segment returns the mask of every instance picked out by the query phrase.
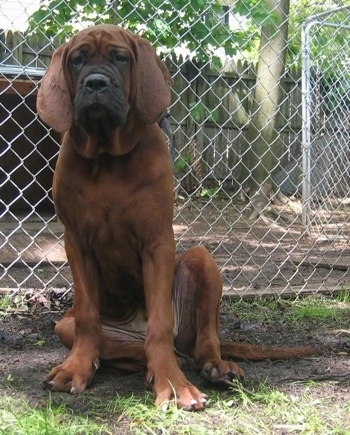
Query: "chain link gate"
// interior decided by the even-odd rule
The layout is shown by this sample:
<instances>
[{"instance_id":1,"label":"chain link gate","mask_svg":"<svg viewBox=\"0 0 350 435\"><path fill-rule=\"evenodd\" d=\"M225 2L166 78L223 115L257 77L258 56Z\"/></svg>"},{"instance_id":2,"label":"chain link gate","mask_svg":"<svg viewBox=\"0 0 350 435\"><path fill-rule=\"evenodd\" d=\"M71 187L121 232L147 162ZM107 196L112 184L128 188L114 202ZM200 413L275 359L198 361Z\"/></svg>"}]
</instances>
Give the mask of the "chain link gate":
<instances>
[{"instance_id":1,"label":"chain link gate","mask_svg":"<svg viewBox=\"0 0 350 435\"><path fill-rule=\"evenodd\" d=\"M303 130L304 155L303 170L305 175L303 185L304 195L303 221L309 233L318 233L321 225L326 237L348 240L349 230L348 212L347 207L350 192L349 177L350 92L350 61L348 40L350 36L350 6L338 8L329 12L324 12L311 17L304 23L302 31L303 47L303 90L304 94L303 117L304 121ZM320 46L324 47L321 53L314 49Z\"/></svg>"},{"instance_id":2,"label":"chain link gate","mask_svg":"<svg viewBox=\"0 0 350 435\"><path fill-rule=\"evenodd\" d=\"M232 57L227 57L220 48L207 58L195 59L188 55L190 49L194 52L204 45L205 35L194 35L189 44L173 36L174 51L162 48L161 56L166 62L174 80L170 118L175 137L174 162L175 195L174 224L178 252L198 243L205 245L214 256L221 269L224 282L224 294L241 297L260 295L297 295L304 292L334 291L347 285L347 268L349 252L347 233L348 155L349 114L346 107L349 86L346 48L332 57L329 68L341 82L330 83L321 60L322 54L311 56L303 79L308 85L302 88L300 67L290 67L278 85L283 91L277 109L275 162L268 176L278 188L255 220L250 219L252 208L244 186L245 157L255 145L249 139L249 130L254 112L257 77L258 43L251 18L239 16L232 1L221 1L220 12L216 7L214 20L208 20L213 2L185 2L155 1L147 3L149 10L146 21L141 13L146 4L139 1L113 2L104 4L102 9L85 11L90 2L63 0L57 3L54 12L47 8L48 2L29 0L0 2L0 58L0 286L3 291L34 289L36 293L43 290L61 295L70 293L71 278L63 247L62 226L57 222L51 197L51 181L61 138L41 123L36 114L35 101L38 83L49 61L53 49L73 32L86 25L109 19L149 37L149 25L162 26L160 8L165 13L190 14L188 8L194 11L188 33L200 23L208 35L215 35L222 24L243 41ZM26 18L39 9L43 21L48 14L55 18L54 34L40 26L28 31L19 24L20 18ZM266 16L259 25L269 20L271 2L256 1L252 7ZM348 27L340 20L337 31L346 46ZM317 36L328 23L318 21L311 42L318 45ZM308 109L310 123L302 122L302 89L305 96L304 110ZM62 24L58 10L64 4L70 18ZM300 38L301 21L294 21L292 38ZM291 13L295 13L297 2L291 1ZM296 65L300 59L300 50L293 60ZM254 167L249 169L248 179L253 173ZM136 12L139 17L136 25L134 20ZM221 58L221 64L212 60ZM17 26L21 32L11 29Z\"/></svg>"}]
</instances>

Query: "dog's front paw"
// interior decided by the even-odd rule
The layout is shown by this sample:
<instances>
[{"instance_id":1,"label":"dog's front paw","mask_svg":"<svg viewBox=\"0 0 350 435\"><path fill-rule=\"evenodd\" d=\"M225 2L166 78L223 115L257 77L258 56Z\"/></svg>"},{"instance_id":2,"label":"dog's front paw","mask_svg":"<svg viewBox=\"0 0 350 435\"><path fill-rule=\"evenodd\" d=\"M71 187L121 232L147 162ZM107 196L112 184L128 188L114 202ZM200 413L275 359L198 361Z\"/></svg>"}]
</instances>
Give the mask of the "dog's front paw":
<instances>
[{"instance_id":1,"label":"dog's front paw","mask_svg":"<svg viewBox=\"0 0 350 435\"><path fill-rule=\"evenodd\" d=\"M92 362L86 359L82 360L73 356L69 356L63 363L53 368L43 381L44 387L49 389L52 391L60 391L72 394L78 394L84 391L91 382L94 375L100 366L98 358L95 358Z\"/></svg>"},{"instance_id":2,"label":"dog's front paw","mask_svg":"<svg viewBox=\"0 0 350 435\"><path fill-rule=\"evenodd\" d=\"M149 370L147 378L147 382L151 387L156 398L155 401L155 405L166 411L171 403L175 403L177 407L189 411L196 411L204 409L206 401L206 396L187 380L183 374L177 377L167 377L163 378L154 376Z\"/></svg>"}]
</instances>

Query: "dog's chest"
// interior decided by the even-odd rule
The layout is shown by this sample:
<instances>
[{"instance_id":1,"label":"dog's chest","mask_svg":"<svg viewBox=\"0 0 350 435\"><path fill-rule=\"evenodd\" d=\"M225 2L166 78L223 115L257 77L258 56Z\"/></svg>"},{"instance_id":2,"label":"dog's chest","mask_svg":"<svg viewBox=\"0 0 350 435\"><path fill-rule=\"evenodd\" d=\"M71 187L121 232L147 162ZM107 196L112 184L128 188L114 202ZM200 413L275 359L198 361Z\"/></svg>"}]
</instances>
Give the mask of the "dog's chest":
<instances>
[{"instance_id":1,"label":"dog's chest","mask_svg":"<svg viewBox=\"0 0 350 435\"><path fill-rule=\"evenodd\" d=\"M130 195L124 194L118 189L114 189L113 194L107 192L105 193L97 191L93 195L91 192L84 197L79 199L81 206L79 209L80 216L76 216L75 224L79 237L81 243L84 249L93 251L95 256L112 257L116 260L120 257L130 256L130 252L137 249L134 226L134 218L137 208L136 200L132 200Z\"/></svg>"},{"instance_id":2,"label":"dog's chest","mask_svg":"<svg viewBox=\"0 0 350 435\"><path fill-rule=\"evenodd\" d=\"M65 152L61 157L56 168L54 184L54 198L58 215L82 253L94 259L104 276L112 276L111 280L115 282L115 271L111 275L109 270L118 271L118 276L132 276L138 283L142 275L142 262L143 252L146 246L155 246L172 237L172 183L168 176L159 177L159 173L151 164L138 171L140 159L136 156L122 159L104 158L102 167L94 167L84 159L72 158L72 152Z\"/></svg>"}]
</instances>

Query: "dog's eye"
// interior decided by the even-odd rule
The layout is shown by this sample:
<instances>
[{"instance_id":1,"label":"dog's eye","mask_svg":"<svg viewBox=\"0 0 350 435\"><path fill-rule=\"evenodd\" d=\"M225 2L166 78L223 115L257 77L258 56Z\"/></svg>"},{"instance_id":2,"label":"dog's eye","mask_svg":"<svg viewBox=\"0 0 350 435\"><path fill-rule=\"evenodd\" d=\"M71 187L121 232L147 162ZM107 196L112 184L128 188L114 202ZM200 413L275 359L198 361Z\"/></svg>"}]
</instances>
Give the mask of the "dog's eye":
<instances>
[{"instance_id":1,"label":"dog's eye","mask_svg":"<svg viewBox=\"0 0 350 435\"><path fill-rule=\"evenodd\" d=\"M113 50L110 54L112 62L116 64L125 64L129 61L129 57L125 54L118 51Z\"/></svg>"},{"instance_id":2,"label":"dog's eye","mask_svg":"<svg viewBox=\"0 0 350 435\"><path fill-rule=\"evenodd\" d=\"M73 56L71 60L71 64L74 68L78 69L83 66L84 62L84 55L82 54L78 54L74 56Z\"/></svg>"}]
</instances>

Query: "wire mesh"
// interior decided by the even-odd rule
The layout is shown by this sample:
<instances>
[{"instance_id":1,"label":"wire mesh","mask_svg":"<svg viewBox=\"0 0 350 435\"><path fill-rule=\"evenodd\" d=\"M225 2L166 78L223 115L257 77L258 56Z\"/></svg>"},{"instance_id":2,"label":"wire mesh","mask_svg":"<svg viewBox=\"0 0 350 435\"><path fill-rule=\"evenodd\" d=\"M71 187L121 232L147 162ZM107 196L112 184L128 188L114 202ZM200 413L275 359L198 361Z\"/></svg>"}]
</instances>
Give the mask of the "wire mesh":
<instances>
[{"instance_id":1,"label":"wire mesh","mask_svg":"<svg viewBox=\"0 0 350 435\"><path fill-rule=\"evenodd\" d=\"M61 138L38 119L35 107L37 87L55 47L82 28L100 22L118 23L150 40L169 68L174 81L170 111L175 140L173 153L175 189L174 226L179 253L195 244L203 244L212 252L223 274L224 294L241 297L260 295L297 295L304 292L334 291L347 286L347 269L349 253L349 109L349 9L341 8L329 13L329 6L311 2L303 9L298 1L279 1L241 1L170 1L166 0L111 2L74 0L48 1L12 0L0 3L0 115L0 284L2 291L30 289L37 291L55 289L63 294L71 290L71 278L64 251L62 224L57 221L51 197L51 182ZM300 67L303 53L303 72Z\"/></svg>"}]
</instances>

